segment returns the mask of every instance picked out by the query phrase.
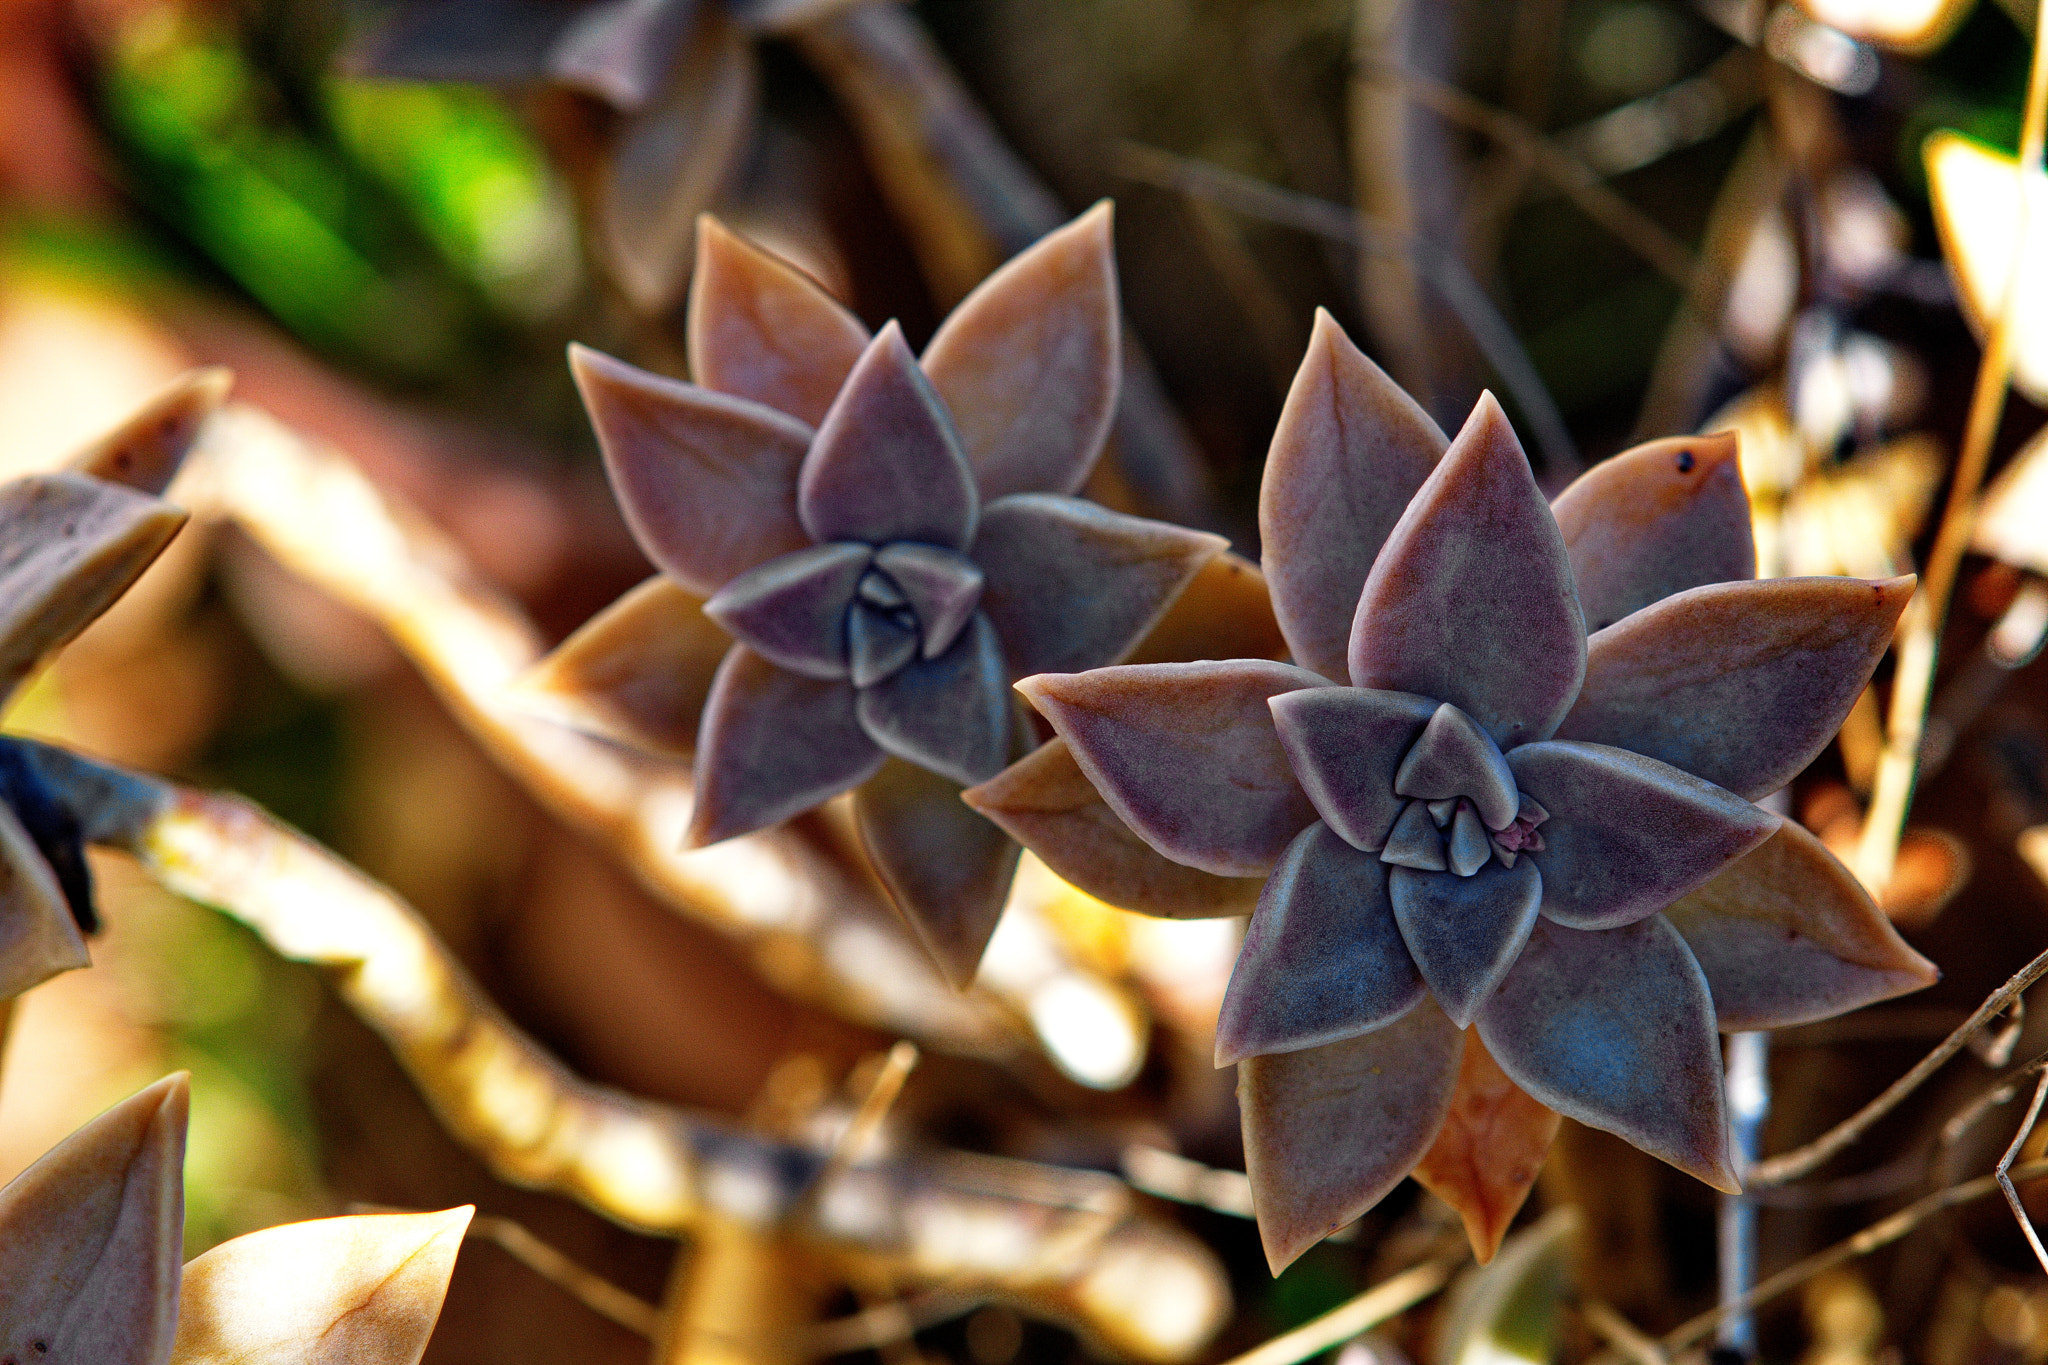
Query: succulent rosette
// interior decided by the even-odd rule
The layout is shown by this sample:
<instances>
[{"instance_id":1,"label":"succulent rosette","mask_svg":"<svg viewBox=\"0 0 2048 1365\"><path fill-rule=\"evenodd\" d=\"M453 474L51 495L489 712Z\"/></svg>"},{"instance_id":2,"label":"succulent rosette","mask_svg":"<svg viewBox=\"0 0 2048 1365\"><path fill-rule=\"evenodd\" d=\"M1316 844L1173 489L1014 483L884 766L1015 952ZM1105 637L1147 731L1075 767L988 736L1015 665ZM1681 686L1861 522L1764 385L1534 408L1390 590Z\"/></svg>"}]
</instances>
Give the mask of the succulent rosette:
<instances>
[{"instance_id":1,"label":"succulent rosette","mask_svg":"<svg viewBox=\"0 0 2048 1365\"><path fill-rule=\"evenodd\" d=\"M688 318L693 384L664 378L578 347L571 359L628 524L665 579L624 599L544 664L558 686L569 673L616 699L633 695L633 678L656 677L664 699L623 727L693 752L695 806L686 841L700 847L775 825L850 789L863 844L896 903L954 982L970 979L1011 884L1018 846L959 799L962 788L992 778L1032 742L1009 685L1026 674L1101 666L1127 654L1225 542L1216 536L1116 513L1074 496L1100 455L1117 397L1118 318L1108 205L1101 205L1019 255L963 301L917 358L893 322L874 335L801 272L704 220ZM677 642L618 664L617 642L657 636ZM702 688L676 681L716 659Z\"/></svg>"},{"instance_id":2,"label":"succulent rosette","mask_svg":"<svg viewBox=\"0 0 2048 1365\"><path fill-rule=\"evenodd\" d=\"M1560 1113L1610 1132L1722 1189L1732 1189L1716 1030L1798 1023L1927 984L1933 974L1813 838L1754 803L1785 785L1827 745L1886 647L1912 580L1756 579L1747 507L1730 437L1658 441L1604 462L1547 505L1507 419L1488 394L1451 441L1323 315L1281 418L1260 495L1266 578L1293 663L1250 660L1131 666L1030 678L1019 684L1061 739L968 796L1066 875L1093 889L1156 883L1158 855L1206 880L1224 908L1248 879L1264 879L1217 1027L1217 1063L1238 1063L1247 1157L1263 1239L1276 1269L1368 1208L1411 1171L1460 1208L1480 1256L1489 1256L1539 1168ZM1070 759L1108 809L1091 808L1052 776Z\"/></svg>"}]
</instances>

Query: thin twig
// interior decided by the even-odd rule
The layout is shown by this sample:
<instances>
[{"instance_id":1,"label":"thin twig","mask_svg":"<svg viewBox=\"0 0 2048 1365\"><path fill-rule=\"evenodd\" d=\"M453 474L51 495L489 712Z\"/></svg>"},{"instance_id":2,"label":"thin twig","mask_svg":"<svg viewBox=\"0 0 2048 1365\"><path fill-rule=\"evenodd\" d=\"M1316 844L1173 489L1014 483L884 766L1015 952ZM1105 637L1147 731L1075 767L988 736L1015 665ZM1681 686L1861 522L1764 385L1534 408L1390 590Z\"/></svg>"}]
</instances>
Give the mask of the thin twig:
<instances>
[{"instance_id":1,"label":"thin twig","mask_svg":"<svg viewBox=\"0 0 2048 1365\"><path fill-rule=\"evenodd\" d=\"M1228 1361L1225 1365L1294 1365L1373 1328L1440 1291L1463 1262L1463 1257L1449 1257L1426 1262L1400 1273L1308 1323Z\"/></svg>"},{"instance_id":2,"label":"thin twig","mask_svg":"<svg viewBox=\"0 0 2048 1365\"><path fill-rule=\"evenodd\" d=\"M1605 1301L1594 1299L1581 1299L1578 1306L1581 1315L1589 1327L1635 1365L1668 1365L1669 1357L1658 1343Z\"/></svg>"},{"instance_id":3,"label":"thin twig","mask_svg":"<svg viewBox=\"0 0 2048 1365\"><path fill-rule=\"evenodd\" d=\"M812 1326L799 1337L804 1356L814 1359L874 1349L964 1314L982 1305L985 1299L938 1290L899 1298L884 1304Z\"/></svg>"},{"instance_id":4,"label":"thin twig","mask_svg":"<svg viewBox=\"0 0 2048 1365\"><path fill-rule=\"evenodd\" d=\"M1406 237L1417 236L1417 214L1411 185L1407 101L1368 73L1401 60L1413 11L1411 0L1354 0L1351 37L1352 61L1346 99L1347 137L1353 200L1358 218ZM1418 264L1408 252L1373 253L1359 258L1353 272L1361 310L1388 371L1426 410L1435 406L1435 363L1417 281Z\"/></svg>"},{"instance_id":5,"label":"thin twig","mask_svg":"<svg viewBox=\"0 0 2048 1365\"><path fill-rule=\"evenodd\" d=\"M886 1055L860 1106L836 1139L824 1167L814 1182L814 1188L822 1188L831 1184L858 1160L891 1110L911 1072L920 1060L920 1052L915 1044L907 1040L898 1040Z\"/></svg>"},{"instance_id":6,"label":"thin twig","mask_svg":"<svg viewBox=\"0 0 2048 1365\"><path fill-rule=\"evenodd\" d=\"M2044 1100L2048 1098L2048 1073L2044 1073L2037 1084L2028 1109L2013 1139L1995 1167L1994 1175L2021 1229L2044 1271L2048 1273L2048 1254L2020 1198L2009 1173L2013 1162L2032 1132L2041 1112Z\"/></svg>"}]
</instances>

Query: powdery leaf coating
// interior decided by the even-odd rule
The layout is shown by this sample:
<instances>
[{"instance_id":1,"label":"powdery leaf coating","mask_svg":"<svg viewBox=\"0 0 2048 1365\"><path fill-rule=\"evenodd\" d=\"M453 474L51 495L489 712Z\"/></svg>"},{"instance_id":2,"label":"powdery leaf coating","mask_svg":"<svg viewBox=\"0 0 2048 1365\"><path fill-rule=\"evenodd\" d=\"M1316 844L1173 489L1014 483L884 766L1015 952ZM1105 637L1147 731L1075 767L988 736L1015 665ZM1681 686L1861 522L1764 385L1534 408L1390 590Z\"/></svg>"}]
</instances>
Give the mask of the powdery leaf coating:
<instances>
[{"instance_id":1,"label":"powdery leaf coating","mask_svg":"<svg viewBox=\"0 0 2048 1365\"><path fill-rule=\"evenodd\" d=\"M1591 637L1584 690L1558 730L1559 737L1615 745L1657 758L1752 800L1776 791L1810 763L1833 737L1891 640L1897 619L1914 592L1911 576L1876 582L1838 578L1804 578L1716 584L1695 588L1652 605Z\"/></svg>"},{"instance_id":2,"label":"powdery leaf coating","mask_svg":"<svg viewBox=\"0 0 2048 1365\"><path fill-rule=\"evenodd\" d=\"M1358 597L1381 546L1449 444L1441 431L1413 399L1351 343L1328 312L1318 308L1306 354L1289 391L1269 451L1258 507L1258 522L1274 610L1296 662L1340 683L1348 678L1347 649Z\"/></svg>"},{"instance_id":3,"label":"powdery leaf coating","mask_svg":"<svg viewBox=\"0 0 2048 1365\"><path fill-rule=\"evenodd\" d=\"M858 583L874 556L870 546L853 542L835 542L781 556L734 579L704 603L703 613L772 664L811 678L829 680L847 677L847 611Z\"/></svg>"},{"instance_id":4,"label":"powdery leaf coating","mask_svg":"<svg viewBox=\"0 0 2048 1365\"><path fill-rule=\"evenodd\" d=\"M189 370L155 395L121 425L74 455L68 463L69 470L159 497L164 493L206 421L224 402L233 382L233 372L218 367Z\"/></svg>"},{"instance_id":5,"label":"powdery leaf coating","mask_svg":"<svg viewBox=\"0 0 2048 1365\"><path fill-rule=\"evenodd\" d=\"M1577 931L1539 918L1524 952L1475 1020L1480 1036L1502 1069L1532 1098L1568 1117L1614 1134L1718 1189L1733 1193L1739 1188L1728 1162L1719 1043L1706 979L1679 935L1661 915L1625 927L1597 932Z\"/></svg>"},{"instance_id":6,"label":"powdery leaf coating","mask_svg":"<svg viewBox=\"0 0 2048 1365\"><path fill-rule=\"evenodd\" d=\"M177 1072L116 1105L58 1145L0 1191L0 1358L63 1365L162 1365L169 1358L178 1310L179 1262L183 1231L183 1163L189 1096L187 1076Z\"/></svg>"},{"instance_id":7,"label":"powdery leaf coating","mask_svg":"<svg viewBox=\"0 0 2048 1365\"><path fill-rule=\"evenodd\" d=\"M1512 966L1528 938L1546 886L1533 858L1520 858L1512 868L1490 859L1473 875L1420 871L1397 865L1390 870L1389 891L1393 913L1403 938L1433 997L1460 1028L1466 1027Z\"/></svg>"},{"instance_id":8,"label":"powdery leaf coating","mask_svg":"<svg viewBox=\"0 0 2048 1365\"><path fill-rule=\"evenodd\" d=\"M671 56L699 7L698 0L602 0L582 8L554 43L548 61L548 73L561 84L595 95L623 112L640 110L661 90Z\"/></svg>"},{"instance_id":9,"label":"powdery leaf coating","mask_svg":"<svg viewBox=\"0 0 2048 1365\"><path fill-rule=\"evenodd\" d=\"M1586 663L1583 621L1561 535L1535 483L1525 455L1496 399L1483 393L1470 417L1390 533L1359 598L1348 653L1351 682L1360 687L1411 692L1450 702L1475 719L1502 748L1549 737L1577 694Z\"/></svg>"},{"instance_id":10,"label":"powdery leaf coating","mask_svg":"<svg viewBox=\"0 0 2048 1365\"><path fill-rule=\"evenodd\" d=\"M1741 479L1736 434L1729 432L1700 437L1677 437L1648 442L1605 460L1574 481L1551 506L1567 548L1589 634L1600 631L1634 612L1684 590L1707 584L1754 579L1756 564L1749 501Z\"/></svg>"},{"instance_id":11,"label":"powdery leaf coating","mask_svg":"<svg viewBox=\"0 0 2048 1365\"><path fill-rule=\"evenodd\" d=\"M1080 674L1040 674L1016 684L1071 747L1079 765L1123 822L1166 856L1221 877L1247 877L1268 873L1297 833L1316 819L1316 812L1293 775L1266 702L1278 693L1331 685L1319 675L1282 663L1239 661L1117 666Z\"/></svg>"},{"instance_id":12,"label":"powdery leaf coating","mask_svg":"<svg viewBox=\"0 0 2048 1365\"><path fill-rule=\"evenodd\" d=\"M693 377L704 387L760 402L816 427L822 421L840 387L871 339L865 326L817 283L795 266L739 237L708 213L698 219L696 264L691 281L687 318L688 349Z\"/></svg>"},{"instance_id":13,"label":"powdery leaf coating","mask_svg":"<svg viewBox=\"0 0 2048 1365\"><path fill-rule=\"evenodd\" d=\"M1787 820L1772 838L1669 908L1665 915L1685 939L1707 978L1722 1031L1785 1028L1828 1017L1931 985L1940 975L1934 965L1906 944L1851 873L1809 831Z\"/></svg>"},{"instance_id":14,"label":"powdery leaf coating","mask_svg":"<svg viewBox=\"0 0 2048 1365\"><path fill-rule=\"evenodd\" d=\"M1394 793L1393 780L1397 766L1426 728L1438 705L1414 694L1341 687L1324 687L1277 694L1269 702L1274 727L1305 793L1325 822L1356 848L1369 851L1383 848L1406 801Z\"/></svg>"},{"instance_id":15,"label":"powdery leaf coating","mask_svg":"<svg viewBox=\"0 0 2048 1365\"><path fill-rule=\"evenodd\" d=\"M640 546L659 567L689 589L707 597L736 576L779 555L808 547L813 542L797 518L795 482L813 433L807 425L763 405L649 373L579 345L570 346L570 364L600 444L615 494Z\"/></svg>"},{"instance_id":16,"label":"powdery leaf coating","mask_svg":"<svg viewBox=\"0 0 2048 1365\"><path fill-rule=\"evenodd\" d=\"M1446 703L1438 707L1394 774L1393 790L1400 796L1431 801L1464 797L1471 800L1488 830L1503 831L1516 818L1519 802L1514 777L1498 747L1477 723L1453 705Z\"/></svg>"},{"instance_id":17,"label":"powdery leaf coating","mask_svg":"<svg viewBox=\"0 0 2048 1365\"><path fill-rule=\"evenodd\" d=\"M1441 1130L1412 1173L1415 1179L1459 1213L1478 1262L1489 1263L1535 1182L1559 1127L1560 1116L1522 1091L1495 1062L1479 1037L1467 1034L1457 1085Z\"/></svg>"},{"instance_id":18,"label":"powdery leaf coating","mask_svg":"<svg viewBox=\"0 0 2048 1365\"><path fill-rule=\"evenodd\" d=\"M78 923L50 866L11 807L0 802L0 1002L4 1002L59 973L91 965Z\"/></svg>"},{"instance_id":19,"label":"powdery leaf coating","mask_svg":"<svg viewBox=\"0 0 2048 1365\"><path fill-rule=\"evenodd\" d=\"M1046 672L1074 672L1116 662L1160 620L1168 606L1208 562L1228 546L1222 537L1118 513L1076 499L1021 493L986 505L971 554L988 576L982 604L1003 639L1012 669L1020 676Z\"/></svg>"},{"instance_id":20,"label":"powdery leaf coating","mask_svg":"<svg viewBox=\"0 0 2048 1365\"><path fill-rule=\"evenodd\" d=\"M1338 1041L1382 1026L1406 1013L1424 997L1424 985L1396 924L1388 888L1388 869L1376 856L1358 851L1319 821L1297 835L1264 887L1221 1006L1216 1035L1216 1065Z\"/></svg>"},{"instance_id":21,"label":"powdery leaf coating","mask_svg":"<svg viewBox=\"0 0 2048 1365\"><path fill-rule=\"evenodd\" d=\"M989 780L1001 770L1010 756L1010 703L1006 665L994 630L985 616L977 612L949 650L934 660L915 660L878 684L860 690L855 705L860 724L881 748L942 774L965 786Z\"/></svg>"},{"instance_id":22,"label":"powdery leaf coating","mask_svg":"<svg viewBox=\"0 0 2048 1365\"><path fill-rule=\"evenodd\" d=\"M914 764L893 758L854 792L854 810L863 844L901 912L955 988L966 988L1002 913L1021 849L1005 832L962 802L960 785Z\"/></svg>"},{"instance_id":23,"label":"powdery leaf coating","mask_svg":"<svg viewBox=\"0 0 2048 1365\"><path fill-rule=\"evenodd\" d=\"M1109 201L1104 201L1029 247L981 283L946 318L924 352L923 369L952 412L984 499L1031 492L1072 494L1082 487L1101 452L1115 411L1120 377L1120 324Z\"/></svg>"},{"instance_id":24,"label":"powdery leaf coating","mask_svg":"<svg viewBox=\"0 0 2048 1365\"><path fill-rule=\"evenodd\" d=\"M1431 1000L1426 999L1388 1026L1338 1042L1294 1052L1249 1058L1239 1064L1239 1099L1244 1123L1245 1157L1260 1234L1271 1269L1276 1275L1310 1246L1362 1214L1394 1187L1432 1145L1454 1093L1465 1036Z\"/></svg>"}]
</instances>

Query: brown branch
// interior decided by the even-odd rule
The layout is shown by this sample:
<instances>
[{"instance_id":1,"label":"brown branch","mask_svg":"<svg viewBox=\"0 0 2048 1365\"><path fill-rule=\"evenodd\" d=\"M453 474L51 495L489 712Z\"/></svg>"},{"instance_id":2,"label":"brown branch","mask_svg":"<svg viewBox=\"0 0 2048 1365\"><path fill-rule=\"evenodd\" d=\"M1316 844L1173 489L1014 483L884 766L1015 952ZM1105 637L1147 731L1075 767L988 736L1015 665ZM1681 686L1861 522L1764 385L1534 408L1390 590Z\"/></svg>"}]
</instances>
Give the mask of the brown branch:
<instances>
[{"instance_id":1,"label":"brown branch","mask_svg":"<svg viewBox=\"0 0 2048 1365\"><path fill-rule=\"evenodd\" d=\"M1437 1293L1464 1262L1463 1256L1428 1261L1402 1272L1311 1321L1229 1361L1225 1365L1295 1365L1379 1325Z\"/></svg>"}]
</instances>

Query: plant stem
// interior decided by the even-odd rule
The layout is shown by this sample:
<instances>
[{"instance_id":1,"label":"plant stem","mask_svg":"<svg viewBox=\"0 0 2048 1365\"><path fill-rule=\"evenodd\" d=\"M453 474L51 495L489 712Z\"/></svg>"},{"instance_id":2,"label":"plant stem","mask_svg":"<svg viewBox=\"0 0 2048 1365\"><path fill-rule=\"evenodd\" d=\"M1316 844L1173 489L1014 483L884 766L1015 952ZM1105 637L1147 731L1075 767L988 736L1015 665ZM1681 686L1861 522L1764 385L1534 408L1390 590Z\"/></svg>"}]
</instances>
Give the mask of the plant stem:
<instances>
[{"instance_id":1,"label":"plant stem","mask_svg":"<svg viewBox=\"0 0 2048 1365\"><path fill-rule=\"evenodd\" d=\"M1759 1030L1732 1034L1728 1039L1725 1084L1735 1169L1744 1177L1759 1156L1763 1129L1770 1113L1769 1034ZM1757 1203L1746 1194L1723 1195L1719 1218L1719 1301L1723 1306L1740 1303L1754 1282L1757 1262ZM1746 1311L1732 1311L1720 1326L1719 1343L1747 1360L1755 1359L1757 1347L1754 1318Z\"/></svg>"}]
</instances>

